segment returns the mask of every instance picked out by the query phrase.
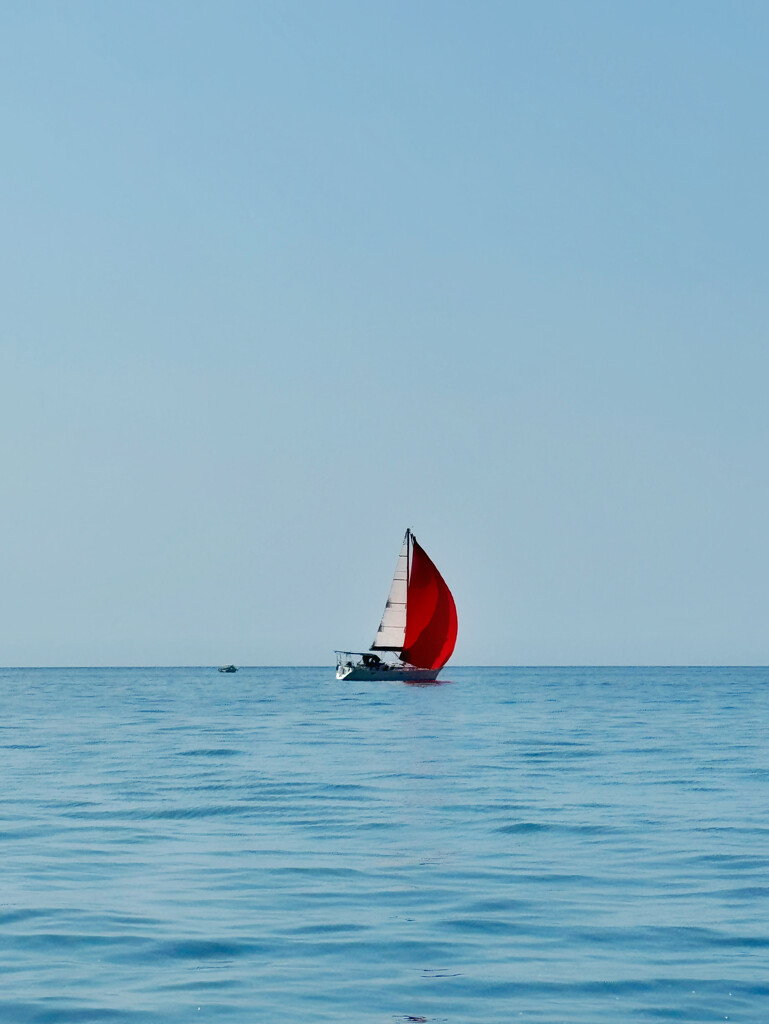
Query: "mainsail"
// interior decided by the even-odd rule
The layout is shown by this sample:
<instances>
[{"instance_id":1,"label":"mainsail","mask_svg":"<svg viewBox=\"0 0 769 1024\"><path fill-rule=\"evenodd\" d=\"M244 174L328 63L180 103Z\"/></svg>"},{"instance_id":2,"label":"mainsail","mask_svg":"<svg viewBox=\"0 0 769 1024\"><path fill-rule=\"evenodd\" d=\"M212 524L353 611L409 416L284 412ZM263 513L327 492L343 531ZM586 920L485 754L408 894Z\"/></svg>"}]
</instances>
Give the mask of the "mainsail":
<instances>
[{"instance_id":1,"label":"mainsail","mask_svg":"<svg viewBox=\"0 0 769 1024\"><path fill-rule=\"evenodd\" d=\"M433 670L440 669L449 659L454 649L457 633L457 617L453 596L435 565L408 529L401 550L382 619L371 650L397 651L403 661L416 667Z\"/></svg>"},{"instance_id":2,"label":"mainsail","mask_svg":"<svg viewBox=\"0 0 769 1024\"><path fill-rule=\"evenodd\" d=\"M407 530L399 556L380 625L370 650L401 651L403 646L406 628L406 614L408 567L408 552L410 532Z\"/></svg>"}]
</instances>

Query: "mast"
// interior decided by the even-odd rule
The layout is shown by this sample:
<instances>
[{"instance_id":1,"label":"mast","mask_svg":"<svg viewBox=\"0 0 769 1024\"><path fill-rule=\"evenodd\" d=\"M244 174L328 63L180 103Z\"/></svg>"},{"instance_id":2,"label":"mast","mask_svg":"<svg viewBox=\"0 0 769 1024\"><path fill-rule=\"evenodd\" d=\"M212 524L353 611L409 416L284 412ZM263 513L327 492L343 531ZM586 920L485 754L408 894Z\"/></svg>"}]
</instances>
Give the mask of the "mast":
<instances>
[{"instance_id":1,"label":"mast","mask_svg":"<svg viewBox=\"0 0 769 1024\"><path fill-rule=\"evenodd\" d=\"M411 568L410 563L410 552L412 533L409 527L407 528L405 537L406 549L406 621L408 621L407 617L408 613L408 584L410 576L410 572ZM403 655L402 650L398 655L399 660L403 661ZM404 631L404 643L405 641L405 629Z\"/></svg>"},{"instance_id":2,"label":"mast","mask_svg":"<svg viewBox=\"0 0 769 1024\"><path fill-rule=\"evenodd\" d=\"M405 540L406 546L406 620L407 622L408 608L408 584L410 576L410 552L412 533L412 531L407 527ZM398 654L399 660L402 660L402 651ZM404 643L405 641L405 628L404 630Z\"/></svg>"}]
</instances>

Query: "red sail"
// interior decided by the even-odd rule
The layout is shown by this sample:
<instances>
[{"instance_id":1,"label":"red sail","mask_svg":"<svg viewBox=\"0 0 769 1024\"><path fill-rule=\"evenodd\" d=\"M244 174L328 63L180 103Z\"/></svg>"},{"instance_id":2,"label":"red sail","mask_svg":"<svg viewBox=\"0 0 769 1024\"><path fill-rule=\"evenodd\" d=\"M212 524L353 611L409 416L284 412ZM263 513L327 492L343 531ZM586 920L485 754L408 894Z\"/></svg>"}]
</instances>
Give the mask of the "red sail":
<instances>
[{"instance_id":1,"label":"red sail","mask_svg":"<svg viewBox=\"0 0 769 1024\"><path fill-rule=\"evenodd\" d=\"M407 611L404 647L401 654L402 660L417 667L427 669L440 669L449 659L454 649L457 633L457 618L455 605L451 592L434 564L412 536L412 560L407 592Z\"/></svg>"}]
</instances>

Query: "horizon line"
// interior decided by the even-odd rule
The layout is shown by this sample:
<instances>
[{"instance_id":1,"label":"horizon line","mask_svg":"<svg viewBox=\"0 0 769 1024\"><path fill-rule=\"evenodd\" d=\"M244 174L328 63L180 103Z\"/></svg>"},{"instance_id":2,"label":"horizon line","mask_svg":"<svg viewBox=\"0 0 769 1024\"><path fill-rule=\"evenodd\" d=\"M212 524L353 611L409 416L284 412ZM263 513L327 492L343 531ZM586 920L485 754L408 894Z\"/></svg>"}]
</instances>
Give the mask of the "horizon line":
<instances>
[{"instance_id":1,"label":"horizon line","mask_svg":"<svg viewBox=\"0 0 769 1024\"><path fill-rule=\"evenodd\" d=\"M520 664L516 663L460 664L450 666L449 669L508 668L522 669L585 668L769 668L769 664L759 663L674 663L641 662L637 663L544 663ZM93 664L89 665L67 664L50 665L0 665L0 671L78 669L94 670L105 669L129 669L136 670L159 669L217 669L221 666L214 664ZM334 664L326 663L237 665L236 669L334 669ZM447 666L439 671L445 671Z\"/></svg>"}]
</instances>

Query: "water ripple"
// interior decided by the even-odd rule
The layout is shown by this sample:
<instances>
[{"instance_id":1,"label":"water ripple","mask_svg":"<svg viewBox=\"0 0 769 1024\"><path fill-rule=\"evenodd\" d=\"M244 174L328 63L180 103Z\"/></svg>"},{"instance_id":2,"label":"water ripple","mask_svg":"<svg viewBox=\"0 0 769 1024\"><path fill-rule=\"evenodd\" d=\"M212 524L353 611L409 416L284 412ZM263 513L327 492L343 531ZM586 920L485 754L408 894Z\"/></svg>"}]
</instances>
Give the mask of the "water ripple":
<instances>
[{"instance_id":1,"label":"water ripple","mask_svg":"<svg viewBox=\"0 0 769 1024\"><path fill-rule=\"evenodd\" d=\"M769 694L761 669L512 669L452 670L451 686L343 686L325 669L240 669L236 688L213 669L1 670L0 727L4 789L0 799L2 1024L157 1024L354 1021L358 1024L506 1024L519 1019L551 1024L623 1024L638 1020L764 1023L769 994L765 969L769 947L769 769L765 741Z\"/></svg>"}]
</instances>

